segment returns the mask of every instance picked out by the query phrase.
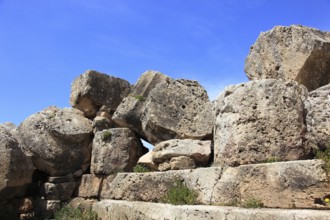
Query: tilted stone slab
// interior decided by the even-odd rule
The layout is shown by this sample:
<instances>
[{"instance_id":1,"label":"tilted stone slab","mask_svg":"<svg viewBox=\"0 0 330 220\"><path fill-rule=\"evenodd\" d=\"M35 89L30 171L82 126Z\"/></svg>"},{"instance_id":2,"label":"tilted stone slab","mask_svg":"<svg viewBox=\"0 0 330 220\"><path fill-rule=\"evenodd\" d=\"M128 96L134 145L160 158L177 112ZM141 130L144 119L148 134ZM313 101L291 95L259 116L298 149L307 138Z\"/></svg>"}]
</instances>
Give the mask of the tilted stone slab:
<instances>
[{"instance_id":1,"label":"tilted stone slab","mask_svg":"<svg viewBox=\"0 0 330 220\"><path fill-rule=\"evenodd\" d=\"M311 92L310 92L305 104L307 111L306 121L309 137L313 143L317 145L318 147L323 148L330 147L330 84L319 88Z\"/></svg>"},{"instance_id":2,"label":"tilted stone slab","mask_svg":"<svg viewBox=\"0 0 330 220\"><path fill-rule=\"evenodd\" d=\"M102 200L102 201L94 203L93 210L97 213L100 220L114 219L123 220L132 220L141 219L145 220L166 219L181 219L198 220L203 219L226 220L235 220L239 219L250 220L305 220L309 219L318 220L329 220L329 211L313 210L276 209L247 209L235 207L231 207L191 205L177 206L166 204L143 202L122 201L110 200Z\"/></svg>"},{"instance_id":3,"label":"tilted stone slab","mask_svg":"<svg viewBox=\"0 0 330 220\"><path fill-rule=\"evenodd\" d=\"M209 99L206 91L197 81L187 80L180 79L180 80L167 79L166 81L159 84L150 92L145 102L145 111L141 120L142 122L142 129L148 141L154 145L162 141L173 139L194 139L201 140L212 139L213 116L212 111L213 106Z\"/></svg>"},{"instance_id":4,"label":"tilted stone slab","mask_svg":"<svg viewBox=\"0 0 330 220\"><path fill-rule=\"evenodd\" d=\"M202 168L190 170L185 170L161 172L135 173L118 173L114 179L109 179L106 190L102 190L101 195L101 199L110 199L136 201L147 201L158 202L164 197L169 189L175 185L173 183L179 180L184 182L188 188L195 190L198 194L197 203L202 204L227 205L247 205L252 199L263 203L265 207L276 208L301 208L330 209L324 202L324 198L329 195L330 182L324 169L324 162L320 160L302 160L298 161L244 165L237 167L230 167L226 169L220 167Z\"/></svg>"},{"instance_id":5,"label":"tilted stone slab","mask_svg":"<svg viewBox=\"0 0 330 220\"><path fill-rule=\"evenodd\" d=\"M137 82L134 86L131 93L126 97L122 101L116 110L113 116L113 120L119 125L123 127L127 127L132 129L136 132L143 137L145 136L142 129L141 118L145 110L146 106L145 107L146 102L145 102L151 90L156 87L159 83L164 82L169 77L157 71L151 71L147 71L141 75Z\"/></svg>"},{"instance_id":6,"label":"tilted stone slab","mask_svg":"<svg viewBox=\"0 0 330 220\"><path fill-rule=\"evenodd\" d=\"M255 44L251 47L250 52L246 59L244 69L249 79L254 80L269 78L290 80L295 80L304 85L311 91L329 83L330 83L330 32L323 32L319 30L307 27L297 25L293 25L288 27L281 26L277 26L270 30L260 34Z\"/></svg>"},{"instance_id":7,"label":"tilted stone slab","mask_svg":"<svg viewBox=\"0 0 330 220\"><path fill-rule=\"evenodd\" d=\"M102 73L92 70L88 70L82 74L78 77L72 82L71 89L70 102L73 107L83 111L88 118L94 118L101 107L104 106L109 109L109 114L112 115L124 97L125 97L129 94L131 90L131 86L129 82L123 79L118 78Z\"/></svg>"},{"instance_id":8,"label":"tilted stone slab","mask_svg":"<svg viewBox=\"0 0 330 220\"><path fill-rule=\"evenodd\" d=\"M305 123L305 116L304 101L306 100L308 93L305 87L294 81L284 81L272 79L251 81L247 83L235 85L227 87L223 93L216 99L215 114L216 119L214 130L214 160L216 165L225 164L232 166L247 164L264 162L270 160L288 161L292 160L307 159L311 158L311 147L305 143L307 130Z\"/></svg>"},{"instance_id":9,"label":"tilted stone slab","mask_svg":"<svg viewBox=\"0 0 330 220\"><path fill-rule=\"evenodd\" d=\"M61 176L75 171L81 169L83 165L91 163L90 162L92 135L92 122L83 116L83 112L77 109L69 108L60 109L56 107L52 106L30 116L22 122L18 129L20 142L32 157L33 164L37 169L46 173L52 176Z\"/></svg>"}]
</instances>

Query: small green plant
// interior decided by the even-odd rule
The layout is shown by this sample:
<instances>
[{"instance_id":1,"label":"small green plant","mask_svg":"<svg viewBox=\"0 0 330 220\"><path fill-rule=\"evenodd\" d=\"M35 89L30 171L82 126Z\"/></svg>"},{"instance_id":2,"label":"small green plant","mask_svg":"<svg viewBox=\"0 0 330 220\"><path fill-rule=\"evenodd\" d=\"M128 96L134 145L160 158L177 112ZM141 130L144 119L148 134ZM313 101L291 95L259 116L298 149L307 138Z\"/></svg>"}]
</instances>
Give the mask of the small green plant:
<instances>
[{"instance_id":1,"label":"small green plant","mask_svg":"<svg viewBox=\"0 0 330 220\"><path fill-rule=\"evenodd\" d=\"M149 172L150 171L149 168L148 168L145 166L138 164L137 165L133 167L133 172L138 173Z\"/></svg>"},{"instance_id":2,"label":"small green plant","mask_svg":"<svg viewBox=\"0 0 330 220\"><path fill-rule=\"evenodd\" d=\"M330 174L330 147L328 146L323 150L319 149L315 150L315 157L318 159L320 159L324 161L325 162L325 166L324 168L327 173Z\"/></svg>"},{"instance_id":3,"label":"small green plant","mask_svg":"<svg viewBox=\"0 0 330 220\"><path fill-rule=\"evenodd\" d=\"M173 185L168 191L166 195L161 201L167 203L169 203L175 205L186 205L184 204L191 205L196 204L197 194L194 190L189 189L182 181L178 180L174 182Z\"/></svg>"},{"instance_id":4,"label":"small green plant","mask_svg":"<svg viewBox=\"0 0 330 220\"><path fill-rule=\"evenodd\" d=\"M145 97L141 95L136 95L132 97L134 97L134 98L141 102L145 101Z\"/></svg>"},{"instance_id":5,"label":"small green plant","mask_svg":"<svg viewBox=\"0 0 330 220\"><path fill-rule=\"evenodd\" d=\"M264 207L264 204L259 200L255 198L249 198L242 206L242 207L247 208L260 208Z\"/></svg>"},{"instance_id":6,"label":"small green plant","mask_svg":"<svg viewBox=\"0 0 330 220\"><path fill-rule=\"evenodd\" d=\"M325 199L324 197L324 201L327 206L330 206L330 197L326 197Z\"/></svg>"},{"instance_id":7,"label":"small green plant","mask_svg":"<svg viewBox=\"0 0 330 220\"><path fill-rule=\"evenodd\" d=\"M271 163L278 162L281 160L277 157L270 157L268 158L267 159L265 162L267 163Z\"/></svg>"},{"instance_id":8,"label":"small green plant","mask_svg":"<svg viewBox=\"0 0 330 220\"><path fill-rule=\"evenodd\" d=\"M91 210L83 210L80 208L74 208L67 206L64 207L55 213L55 220L96 220L98 219L97 213Z\"/></svg>"},{"instance_id":9,"label":"small green plant","mask_svg":"<svg viewBox=\"0 0 330 220\"><path fill-rule=\"evenodd\" d=\"M111 132L106 130L107 131L103 131L102 135L102 139L103 141L107 141L107 140L111 139L112 135L112 133Z\"/></svg>"}]
</instances>

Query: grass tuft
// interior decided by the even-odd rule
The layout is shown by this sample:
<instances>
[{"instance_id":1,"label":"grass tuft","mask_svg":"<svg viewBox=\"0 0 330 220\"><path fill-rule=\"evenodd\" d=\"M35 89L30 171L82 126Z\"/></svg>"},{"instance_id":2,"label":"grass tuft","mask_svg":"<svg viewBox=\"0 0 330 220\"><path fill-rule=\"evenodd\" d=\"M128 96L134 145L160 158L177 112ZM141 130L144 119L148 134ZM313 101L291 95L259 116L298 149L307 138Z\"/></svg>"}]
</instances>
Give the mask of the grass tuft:
<instances>
[{"instance_id":1,"label":"grass tuft","mask_svg":"<svg viewBox=\"0 0 330 220\"><path fill-rule=\"evenodd\" d=\"M67 206L64 207L55 213L55 220L96 220L98 219L97 213L91 210L83 210L79 208L74 208Z\"/></svg>"},{"instance_id":2,"label":"grass tuft","mask_svg":"<svg viewBox=\"0 0 330 220\"><path fill-rule=\"evenodd\" d=\"M182 181L178 180L176 181L175 181L173 185L168 191L165 197L160 201L167 203L169 203L175 205L191 205L196 204L197 194L194 190L189 189Z\"/></svg>"}]
</instances>

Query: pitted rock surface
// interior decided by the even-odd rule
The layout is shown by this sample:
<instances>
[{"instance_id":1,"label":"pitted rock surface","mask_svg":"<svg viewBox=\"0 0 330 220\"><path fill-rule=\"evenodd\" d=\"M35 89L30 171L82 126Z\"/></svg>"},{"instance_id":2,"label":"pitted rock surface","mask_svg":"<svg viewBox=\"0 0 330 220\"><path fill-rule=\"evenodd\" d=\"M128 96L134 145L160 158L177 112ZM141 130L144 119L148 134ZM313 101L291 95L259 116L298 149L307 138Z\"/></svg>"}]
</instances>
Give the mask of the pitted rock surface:
<instances>
[{"instance_id":1,"label":"pitted rock surface","mask_svg":"<svg viewBox=\"0 0 330 220\"><path fill-rule=\"evenodd\" d=\"M128 81L105 74L93 70L89 70L74 80L71 86L71 91L70 102L73 107L83 111L88 118L94 118L101 107L104 106L110 110L109 114L112 115L124 97L126 97L131 92L131 87Z\"/></svg>"},{"instance_id":2,"label":"pitted rock surface","mask_svg":"<svg viewBox=\"0 0 330 220\"><path fill-rule=\"evenodd\" d=\"M52 176L61 176L75 171L81 169L82 165L88 164L90 160L92 136L92 122L88 119L84 117L83 112L77 109L67 108L62 109L52 106L32 115L22 122L18 129L18 132L22 143L32 156L33 163L36 168Z\"/></svg>"},{"instance_id":3,"label":"pitted rock surface","mask_svg":"<svg viewBox=\"0 0 330 220\"><path fill-rule=\"evenodd\" d=\"M309 137L314 144L321 149L330 148L330 84L319 88L309 93L308 99L304 102L307 110L306 120Z\"/></svg>"},{"instance_id":4,"label":"pitted rock surface","mask_svg":"<svg viewBox=\"0 0 330 220\"><path fill-rule=\"evenodd\" d=\"M245 72L250 80L254 80L270 78L289 80L287 79L295 80L304 85L311 91L329 83L330 83L330 32L323 32L319 30L298 25L293 25L288 27L278 26L269 31L261 33L254 45L251 47L250 52L245 61Z\"/></svg>"},{"instance_id":5,"label":"pitted rock surface","mask_svg":"<svg viewBox=\"0 0 330 220\"><path fill-rule=\"evenodd\" d=\"M306 88L294 81L290 81L284 82L280 80L270 79L263 80L251 81L247 83L227 87L217 100L215 109L216 119L214 131L214 160L216 165L223 164L234 166L245 164L264 162L273 159L280 161L298 160L311 157L311 149L309 145L305 144L307 129L305 123L305 116L304 101L306 100L308 93Z\"/></svg>"},{"instance_id":6,"label":"pitted rock surface","mask_svg":"<svg viewBox=\"0 0 330 220\"><path fill-rule=\"evenodd\" d=\"M134 166L137 164L138 160L143 154L147 153L147 149L142 145L141 141L135 133L131 129L127 128L114 128L96 132L93 142L93 146L91 166L91 172L94 174L109 174L122 171L132 171Z\"/></svg>"},{"instance_id":7,"label":"pitted rock surface","mask_svg":"<svg viewBox=\"0 0 330 220\"><path fill-rule=\"evenodd\" d=\"M146 100L149 95L150 91L156 87L160 83L165 81L169 77L159 72L155 71L147 71L142 74L138 81L134 86L131 94L124 98L118 107L113 116L113 120L122 127L127 127L132 129L136 132L142 137L145 137L142 128L141 118L145 111L146 105Z\"/></svg>"},{"instance_id":8,"label":"pitted rock surface","mask_svg":"<svg viewBox=\"0 0 330 220\"><path fill-rule=\"evenodd\" d=\"M32 182L32 176L34 169L32 163L31 158L27 157L21 149L19 144L17 140L13 134L4 126L0 125L0 188L0 200L4 200L25 195L27 186Z\"/></svg>"},{"instance_id":9,"label":"pitted rock surface","mask_svg":"<svg viewBox=\"0 0 330 220\"><path fill-rule=\"evenodd\" d=\"M142 118L142 127L148 141L154 145L162 141L173 139L211 139L213 122L212 105L204 88L196 81L179 79L181 80L166 79L166 81L157 85L150 93L146 101L144 114Z\"/></svg>"}]
</instances>

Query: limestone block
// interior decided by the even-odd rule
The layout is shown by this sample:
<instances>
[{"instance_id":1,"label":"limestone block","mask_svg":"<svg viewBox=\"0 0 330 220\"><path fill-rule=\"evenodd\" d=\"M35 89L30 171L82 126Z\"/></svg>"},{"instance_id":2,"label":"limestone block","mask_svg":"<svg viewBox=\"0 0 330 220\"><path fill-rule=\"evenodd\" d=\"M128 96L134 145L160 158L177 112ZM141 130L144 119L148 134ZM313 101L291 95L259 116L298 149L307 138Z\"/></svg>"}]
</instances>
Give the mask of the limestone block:
<instances>
[{"instance_id":1,"label":"limestone block","mask_svg":"<svg viewBox=\"0 0 330 220\"><path fill-rule=\"evenodd\" d=\"M177 170L190 169L194 169L196 167L195 162L191 157L183 156L177 156L179 157L175 157L171 158L170 162L171 166L171 170Z\"/></svg>"},{"instance_id":2,"label":"limestone block","mask_svg":"<svg viewBox=\"0 0 330 220\"><path fill-rule=\"evenodd\" d=\"M294 81L288 81L284 82L280 80L270 79L264 79L227 87L223 93L217 98L215 109L216 120L214 130L214 161L216 165L225 164L232 166L244 164L259 163L274 159L281 161L286 161L312 158L312 151L310 145L305 144L307 131L305 123L305 115L304 102L307 97L307 89L303 86Z\"/></svg>"},{"instance_id":3,"label":"limestone block","mask_svg":"<svg viewBox=\"0 0 330 220\"><path fill-rule=\"evenodd\" d=\"M214 188L213 193L212 203L226 205L233 204L235 199L238 204L244 205L253 199L261 202L265 207L274 208L302 208L325 209L330 209L324 202L323 198L329 194L330 183L324 168L324 162L320 160L303 160L299 161L280 162L259 164L243 165L238 167L226 169Z\"/></svg>"},{"instance_id":4,"label":"limestone block","mask_svg":"<svg viewBox=\"0 0 330 220\"><path fill-rule=\"evenodd\" d=\"M306 120L309 137L313 143L317 145L318 147L323 148L330 147L330 84L319 88L309 93L309 95L305 103L306 108L307 112Z\"/></svg>"},{"instance_id":5,"label":"limestone block","mask_svg":"<svg viewBox=\"0 0 330 220\"><path fill-rule=\"evenodd\" d=\"M177 180L184 182L187 187L197 193L197 203L206 205L210 204L217 205L243 206L248 204L252 200L258 201L268 208L276 208L321 209L330 209L330 208L324 201L325 196L329 195L330 182L324 169L324 162L320 160L302 160L296 161L243 165L237 167L223 167L199 168L191 170L181 170L162 172L134 173L118 173L115 178L110 180L106 188L102 189L101 196L102 199L110 199L134 201L159 202L174 185Z\"/></svg>"},{"instance_id":6,"label":"limestone block","mask_svg":"<svg viewBox=\"0 0 330 220\"><path fill-rule=\"evenodd\" d=\"M92 126L91 121L84 117L82 112L80 110L69 108L60 109L56 107L52 106L30 116L22 122L18 129L18 131L21 141L24 146L32 156L33 163L36 168L52 176L61 176L75 171L81 169L82 165L89 163L90 159L91 151L90 145L92 141Z\"/></svg>"},{"instance_id":7,"label":"limestone block","mask_svg":"<svg viewBox=\"0 0 330 220\"><path fill-rule=\"evenodd\" d=\"M97 212L99 219L105 220L108 219L132 220L141 219L145 220L164 219L183 219L196 220L205 219L228 220L236 220L240 219L249 220L307 220L329 220L329 211L312 210L276 209L247 209L235 207L207 206L192 205L178 206L167 204L144 202L140 202L109 200L102 200L102 201L94 203L93 210Z\"/></svg>"},{"instance_id":8,"label":"limestone block","mask_svg":"<svg viewBox=\"0 0 330 220\"><path fill-rule=\"evenodd\" d=\"M204 141L188 139L182 139L184 140L176 139L164 141L157 144L153 149L152 158L155 163L161 163L174 157L183 156L189 157L193 159L196 164L205 166L209 164L209 162L211 155L211 141Z\"/></svg>"},{"instance_id":9,"label":"limestone block","mask_svg":"<svg viewBox=\"0 0 330 220\"><path fill-rule=\"evenodd\" d=\"M94 118L96 115L100 107L105 106L110 110L109 114L112 115L124 97L126 97L131 92L131 87L128 81L118 78L102 73L92 70L88 70L82 74L73 81L71 87L71 91L70 102L73 107L83 111L88 118Z\"/></svg>"},{"instance_id":10,"label":"limestone block","mask_svg":"<svg viewBox=\"0 0 330 220\"><path fill-rule=\"evenodd\" d=\"M133 173L118 173L114 179L113 178L106 189L102 189L101 196L102 199L114 199L136 201L151 201L156 202L165 196L167 191L178 181L182 181L190 188L194 190L198 193L198 202L202 204L209 204L211 201L213 188L221 176L222 168L216 167L211 168L202 168L191 170L184 170L161 172Z\"/></svg>"},{"instance_id":11,"label":"limestone block","mask_svg":"<svg viewBox=\"0 0 330 220\"><path fill-rule=\"evenodd\" d=\"M319 30L298 25L294 25L287 27L281 26L277 26L270 30L271 31L262 32L255 43L251 48L249 54L246 59L244 69L249 79L254 80L270 78L289 80L287 79L295 80L304 85L311 91L329 83L330 83L330 61L330 32L323 32Z\"/></svg>"},{"instance_id":12,"label":"limestone block","mask_svg":"<svg viewBox=\"0 0 330 220\"><path fill-rule=\"evenodd\" d=\"M132 171L133 167L137 164L138 159L147 152L147 149L142 145L141 141L135 133L131 129L127 128L114 128L101 131L96 133L93 142L92 158L91 167L91 173L96 174L103 174L107 175L113 173L123 171Z\"/></svg>"},{"instance_id":13,"label":"limestone block","mask_svg":"<svg viewBox=\"0 0 330 220\"><path fill-rule=\"evenodd\" d=\"M84 174L82 177L80 185L79 184L78 195L79 197L88 198L95 198L99 197L99 194L101 190L103 178L105 178L103 176L99 176L92 174Z\"/></svg>"},{"instance_id":14,"label":"limestone block","mask_svg":"<svg viewBox=\"0 0 330 220\"><path fill-rule=\"evenodd\" d=\"M204 88L196 81L179 79L181 80L166 79L166 81L158 84L149 94L145 102L145 110L142 119L142 129L148 141L154 145L162 141L173 139L195 139L199 140L212 138L213 117L212 110L212 105Z\"/></svg>"},{"instance_id":15,"label":"limestone block","mask_svg":"<svg viewBox=\"0 0 330 220\"><path fill-rule=\"evenodd\" d=\"M150 91L154 88L160 83L165 81L169 77L157 71L151 71L147 71L141 75L137 82L134 86L131 94L124 98L116 110L113 116L113 120L122 127L127 127L132 129L136 132L142 137L145 136L142 130L141 117L145 111L146 105L146 100L149 95Z\"/></svg>"},{"instance_id":16,"label":"limestone block","mask_svg":"<svg viewBox=\"0 0 330 220\"><path fill-rule=\"evenodd\" d=\"M28 185L32 182L32 176L34 169L31 158L27 157L21 149L19 144L15 136L8 129L1 125L0 126L0 188L0 200L4 200L22 196L26 193L26 189Z\"/></svg>"}]
</instances>

